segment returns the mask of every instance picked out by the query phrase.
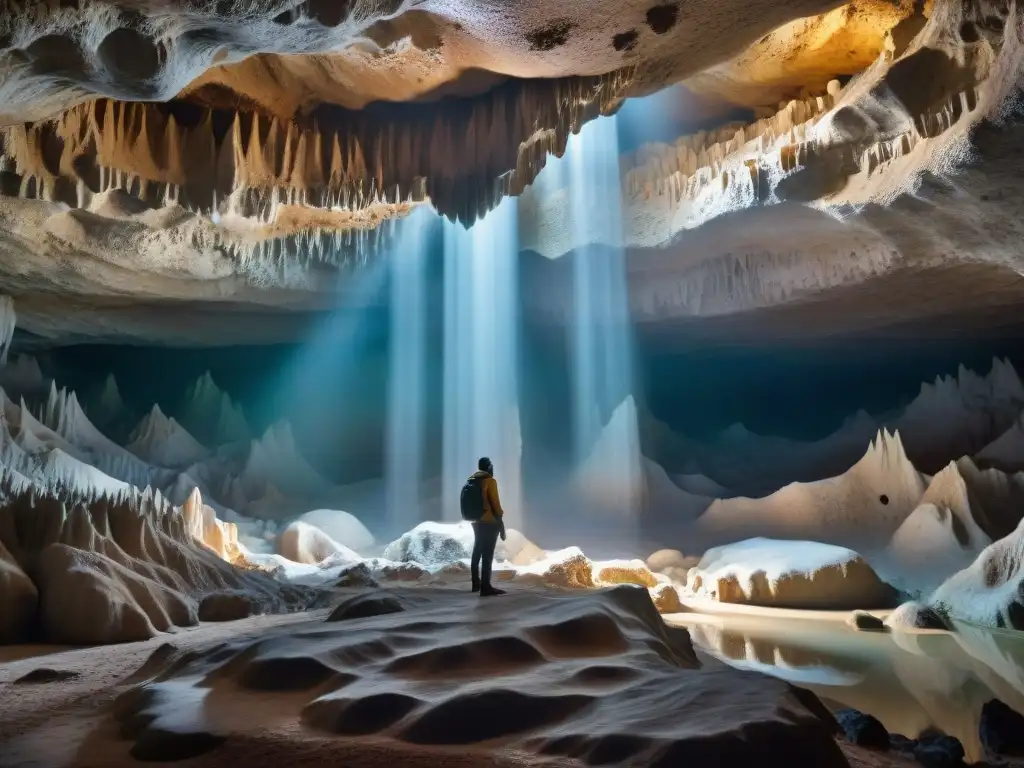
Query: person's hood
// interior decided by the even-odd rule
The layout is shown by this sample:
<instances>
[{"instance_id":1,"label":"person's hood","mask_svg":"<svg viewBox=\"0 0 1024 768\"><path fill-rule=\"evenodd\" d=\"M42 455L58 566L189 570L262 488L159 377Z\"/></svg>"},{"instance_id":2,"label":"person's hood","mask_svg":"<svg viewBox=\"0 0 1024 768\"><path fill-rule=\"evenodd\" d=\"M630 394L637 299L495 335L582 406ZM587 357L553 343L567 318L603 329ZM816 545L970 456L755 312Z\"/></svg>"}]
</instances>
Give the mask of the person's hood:
<instances>
[{"instance_id":1,"label":"person's hood","mask_svg":"<svg viewBox=\"0 0 1024 768\"><path fill-rule=\"evenodd\" d=\"M479 470L472 475L471 474L471 479L487 478L492 477L491 473L487 472L483 470Z\"/></svg>"}]
</instances>

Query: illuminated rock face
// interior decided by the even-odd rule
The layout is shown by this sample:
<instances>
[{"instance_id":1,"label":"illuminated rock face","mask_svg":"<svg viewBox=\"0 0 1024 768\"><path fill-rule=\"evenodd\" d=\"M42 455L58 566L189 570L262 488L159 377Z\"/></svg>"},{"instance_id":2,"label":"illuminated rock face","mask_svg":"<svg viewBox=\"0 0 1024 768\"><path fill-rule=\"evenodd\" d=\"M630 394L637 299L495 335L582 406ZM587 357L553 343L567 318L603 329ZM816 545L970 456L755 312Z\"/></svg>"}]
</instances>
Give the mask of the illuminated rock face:
<instances>
[{"instance_id":1,"label":"illuminated rock face","mask_svg":"<svg viewBox=\"0 0 1024 768\"><path fill-rule=\"evenodd\" d=\"M116 493L83 494L80 490L51 490L31 483L6 469L0 481L4 502L0 516L0 604L5 620L0 642L24 642L30 639L59 643L98 644L145 640L175 626L189 626L198 622L198 604L205 595L228 590L244 592L258 611L295 609L310 606L315 598L313 591L282 586L264 573L237 568L228 559L242 564L235 525L220 522L196 490L180 509L171 506L157 493L130 489Z\"/></svg>"},{"instance_id":2,"label":"illuminated rock face","mask_svg":"<svg viewBox=\"0 0 1024 768\"><path fill-rule=\"evenodd\" d=\"M632 151L621 158L629 255L633 312L649 325L677 319L730 317L747 309L771 307L891 272L905 249L872 223L849 227L803 207L888 202L903 188L888 179L957 159L944 145L1002 105L994 74L1005 71L1014 30L998 14L950 2L859 0L838 8L826 0L704 3L572 2L554 9L536 1L473 9L441 0L289 4L263 0L253 3L191 4L186 15L141 3L128 12L100 3L55 5L30 2L0 9L0 211L0 226L12 236L0 252L0 278L22 264L18 315L25 329L44 337L158 339L184 343L282 342L302 334L301 318L324 307L323 274L370 259L413 204L428 201L447 217L472 223L506 195L522 195L523 237L529 248L550 255L567 254L580 245L565 222L565 195L528 190L550 153L561 153L571 131L622 101L677 82L687 106L685 121L721 122L742 107L757 118ZM543 280L551 289L531 292L535 314L562 314L557 280ZM165 315L185 302L212 314L208 322L172 323ZM107 294L146 299L109 317L98 310ZM52 296L61 292L91 297L58 313ZM715 230L715 219L727 213L754 215L741 225ZM923 76L937 85L925 94L904 85ZM766 230L790 233L761 250ZM57 254L73 266L59 275L52 266ZM789 201L762 218L752 214L777 201ZM698 239L677 250L679 233L695 233ZM267 308L283 306L294 316L270 318ZM866 70L844 88L836 81Z\"/></svg>"},{"instance_id":3,"label":"illuminated rock face","mask_svg":"<svg viewBox=\"0 0 1024 768\"><path fill-rule=\"evenodd\" d=\"M822 336L927 320L950 326L986 327L1013 314L992 307L1017 304L1021 298L1015 243L1021 233L1002 192L1016 184L1007 171L1017 163L1020 125L1013 107L1021 60L1019 17L994 15L981 4L935 2L889 31L877 59L844 86L837 80L819 84L750 124L729 125L664 144L647 145L622 158L625 217L622 236L627 246L632 315L644 330L677 339L793 337ZM538 186L522 197L521 216L526 225L525 247L551 258L570 255L579 247L566 215L570 190ZM552 263L538 262L530 283L531 313L562 324L570 314L570 266L560 258ZM939 311L934 297L949 294Z\"/></svg>"}]
</instances>

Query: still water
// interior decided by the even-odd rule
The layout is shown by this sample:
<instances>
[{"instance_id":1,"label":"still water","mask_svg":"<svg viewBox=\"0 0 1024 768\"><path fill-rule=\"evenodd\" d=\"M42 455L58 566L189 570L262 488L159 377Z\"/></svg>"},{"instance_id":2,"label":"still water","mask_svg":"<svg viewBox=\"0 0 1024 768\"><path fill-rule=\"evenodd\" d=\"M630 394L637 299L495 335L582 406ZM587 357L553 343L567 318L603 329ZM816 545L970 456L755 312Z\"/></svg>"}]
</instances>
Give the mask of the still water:
<instances>
[{"instance_id":1,"label":"still water","mask_svg":"<svg viewBox=\"0 0 1024 768\"><path fill-rule=\"evenodd\" d=\"M1024 633L957 624L955 632L903 632L883 633L856 631L837 619L774 618L770 616L711 616L700 614L678 614L672 623L688 627L695 647L733 667L766 673L810 690L832 709L853 708L875 716L891 732L914 738L932 727L960 740L969 763L983 758L978 729L983 704L995 698L1024 715Z\"/></svg>"}]
</instances>

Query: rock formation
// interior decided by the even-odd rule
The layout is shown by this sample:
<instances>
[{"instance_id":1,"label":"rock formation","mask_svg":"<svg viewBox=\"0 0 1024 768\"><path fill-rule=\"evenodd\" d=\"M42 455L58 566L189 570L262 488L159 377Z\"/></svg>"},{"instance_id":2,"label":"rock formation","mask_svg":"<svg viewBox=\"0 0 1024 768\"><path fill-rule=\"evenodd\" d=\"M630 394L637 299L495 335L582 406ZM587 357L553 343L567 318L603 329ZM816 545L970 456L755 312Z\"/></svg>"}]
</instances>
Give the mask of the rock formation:
<instances>
[{"instance_id":1,"label":"rock formation","mask_svg":"<svg viewBox=\"0 0 1024 768\"><path fill-rule=\"evenodd\" d=\"M735 498L715 501L697 521L697 529L707 541L732 541L750 536L811 540L858 548L863 547L870 549L884 546L916 507L925 489L924 480L906 456L899 434L879 433L859 462L842 475L811 483L793 483L761 499Z\"/></svg>"},{"instance_id":2,"label":"rock formation","mask_svg":"<svg viewBox=\"0 0 1024 768\"><path fill-rule=\"evenodd\" d=\"M956 234L972 227L920 228L913 201L927 198L960 225L1004 216L1005 203L989 182L1013 148L1014 120L1005 119L1017 66L1018 18L985 2L856 0L839 8L820 0L682 8L677 3L617 5L606 14L576 3L557 14L536 1L470 13L434 4L348 2L332 10L267 2L247 6L198 4L187 13L29 4L0 17L0 156L0 226L12 235L0 261L0 275L16 277L19 326L42 338L127 338L213 344L294 339L327 299L320 276L365 265L412 205L427 201L442 214L470 224L508 195L519 195L524 248L553 257L582 246L568 221L565 190L532 183L551 155L560 155L584 122L669 85L669 112L660 116L680 133L674 140L628 148L621 156L625 243L633 314L643 326L684 332L695 319L704 333L825 332L823 326L793 320L841 294L848 307L879 306L887 323L935 315L936 303L902 287L941 282L949 253L968 288L953 295L956 312L978 312L994 290L1004 307L1019 299L1017 286L1001 279L1013 266L1014 231L996 228L983 244ZM565 316L565 265L551 265L528 294L535 316ZM938 184L956 170L971 177L961 188L972 203L949 205ZM863 326L863 313L847 310L826 316L831 331ZM743 314L802 305L759 325ZM52 256L91 268L60 272ZM189 307L189 320L175 322L172 307ZM58 306L61 291L81 300ZM766 243L763 232L787 233Z\"/></svg>"},{"instance_id":3,"label":"rock formation","mask_svg":"<svg viewBox=\"0 0 1024 768\"><path fill-rule=\"evenodd\" d=\"M204 444L212 446L219 446L226 443L249 440L250 430L240 407L235 404L227 393L221 391L208 370L187 389L179 412L181 424Z\"/></svg>"},{"instance_id":4,"label":"rock formation","mask_svg":"<svg viewBox=\"0 0 1024 768\"><path fill-rule=\"evenodd\" d=\"M989 626L1024 629L1024 600L1022 594L1024 551L1024 519L1014 532L986 547L972 563L939 586L929 600L930 605L945 615Z\"/></svg>"},{"instance_id":5,"label":"rock formation","mask_svg":"<svg viewBox=\"0 0 1024 768\"><path fill-rule=\"evenodd\" d=\"M0 488L5 500L0 513L0 554L4 555L0 595L5 614L5 641L23 642L32 639L55 643L88 644L124 642L147 639L174 626L187 626L197 623L197 601L205 594L227 589L244 590L270 611L312 605L315 594L295 587L284 587L265 574L235 567L221 556L238 556L235 528L220 523L196 493L181 510L170 506L157 492L132 490L84 495L72 490L48 491L38 486L22 487L5 471Z\"/></svg>"},{"instance_id":6,"label":"rock formation","mask_svg":"<svg viewBox=\"0 0 1024 768\"><path fill-rule=\"evenodd\" d=\"M156 403L151 410L136 427L129 437L128 450L149 463L162 467L181 468L198 462L205 458L208 453L207 449L203 446L172 418L166 417Z\"/></svg>"},{"instance_id":7,"label":"rock formation","mask_svg":"<svg viewBox=\"0 0 1024 768\"><path fill-rule=\"evenodd\" d=\"M869 607L884 608L895 604L897 592L879 578L871 568L856 552L816 542L752 539L708 550L687 576L687 588L698 596L723 602L785 608L838 610Z\"/></svg>"}]
</instances>

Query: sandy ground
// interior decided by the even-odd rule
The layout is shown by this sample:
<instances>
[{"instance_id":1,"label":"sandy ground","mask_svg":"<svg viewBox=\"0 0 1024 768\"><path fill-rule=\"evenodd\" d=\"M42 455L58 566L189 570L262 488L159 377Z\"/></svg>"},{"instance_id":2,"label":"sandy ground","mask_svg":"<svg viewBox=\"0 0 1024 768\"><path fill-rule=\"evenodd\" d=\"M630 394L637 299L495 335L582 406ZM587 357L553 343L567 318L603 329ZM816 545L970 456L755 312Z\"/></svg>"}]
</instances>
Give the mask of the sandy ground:
<instances>
[{"instance_id":1,"label":"sandy ground","mask_svg":"<svg viewBox=\"0 0 1024 768\"><path fill-rule=\"evenodd\" d=\"M0 766L102 768L138 764L129 753L133 740L123 738L125 726L109 716L114 699L135 682L130 679L156 649L170 641L178 651L196 651L201 664L210 658L209 648L227 643L236 648L256 647L273 657L275 646L289 659L301 654L321 660L333 653L338 659L354 647L364 647L357 624L325 623L326 610L302 614L257 617L224 624L207 624L144 642L118 646L74 649L35 646L3 649L0 668ZM453 590L406 589L395 593L412 599L408 612L360 620L372 638L395 637L395 647L417 610L420 624L448 624L415 651L443 653L447 664L458 667L469 653L475 663L493 663L478 651L481 641L547 636L546 656L553 657L538 672L549 688L571 689L557 681L564 669L577 670L598 662L650 669L650 649L663 641L639 626L630 609L606 603L601 593L565 594L561 598L522 591L485 604ZM354 767L378 765L499 768L551 764L568 766L582 764L564 756L544 758L514 739L471 744L419 745L381 735L347 738L312 730L293 715L310 697L307 692L259 695L214 687L216 703L193 701L187 670L168 677L176 685L173 715L186 731L192 718L218 721L232 733L223 744L199 756L165 765L190 766L320 766L327 763ZM759 716L756 709L782 689L770 678L737 673L712 660L702 660L705 668L676 670L673 680L651 673L637 689L623 690L622 701L630 701L662 684L661 697L643 706L623 709L622 718L639 717L656 732L673 722L654 710L664 707L666 697L678 702L676 731L702 727L703 718L722 719L714 709L734 707L737 720ZM839 742L849 764L869 768L912 764L901 758L869 752ZM678 687L680 675L706 690L707 712L690 711ZM420 667L421 685L448 693L474 683L442 676L431 677ZM598 618L614 616L628 647L603 647L593 638L615 632ZM15 685L17 679L39 668L74 674L68 679ZM578 650L564 645L563 638L590 634ZM567 618L569 636L550 636L562 616ZM538 679L532 671L513 684L525 690ZM373 661L362 660L359 671L373 673ZM599 705L609 707L616 697L601 695ZM503 644L497 653L512 654L515 646ZM508 665L489 674L513 675ZM393 678L379 677L376 686L393 684ZM460 624L451 610L457 605L463 620ZM485 637L498 625L501 636ZM619 764L648 764L626 759ZM783 713L783 720L800 718Z\"/></svg>"}]
</instances>

